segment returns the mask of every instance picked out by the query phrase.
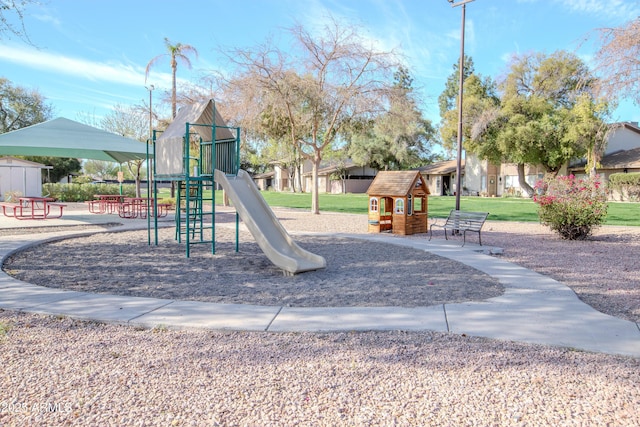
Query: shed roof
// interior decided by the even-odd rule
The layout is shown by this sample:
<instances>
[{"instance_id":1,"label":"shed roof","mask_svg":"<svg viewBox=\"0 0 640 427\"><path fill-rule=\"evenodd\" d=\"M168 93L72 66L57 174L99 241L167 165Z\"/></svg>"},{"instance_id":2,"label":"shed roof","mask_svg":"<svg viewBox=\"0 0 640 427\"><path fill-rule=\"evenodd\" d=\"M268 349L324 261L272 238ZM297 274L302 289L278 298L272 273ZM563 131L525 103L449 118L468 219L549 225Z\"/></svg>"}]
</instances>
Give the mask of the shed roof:
<instances>
[{"instance_id":1,"label":"shed roof","mask_svg":"<svg viewBox=\"0 0 640 427\"><path fill-rule=\"evenodd\" d=\"M25 167L32 168L49 169L53 168L51 166L47 166L43 164L27 160L21 159L16 158L11 156L4 157L0 157L0 167Z\"/></svg>"},{"instance_id":2,"label":"shed roof","mask_svg":"<svg viewBox=\"0 0 640 427\"><path fill-rule=\"evenodd\" d=\"M410 171L380 171L377 175L367 191L367 194L372 195L397 196L405 196L411 192L417 179L421 179L419 171L414 170Z\"/></svg>"}]
</instances>

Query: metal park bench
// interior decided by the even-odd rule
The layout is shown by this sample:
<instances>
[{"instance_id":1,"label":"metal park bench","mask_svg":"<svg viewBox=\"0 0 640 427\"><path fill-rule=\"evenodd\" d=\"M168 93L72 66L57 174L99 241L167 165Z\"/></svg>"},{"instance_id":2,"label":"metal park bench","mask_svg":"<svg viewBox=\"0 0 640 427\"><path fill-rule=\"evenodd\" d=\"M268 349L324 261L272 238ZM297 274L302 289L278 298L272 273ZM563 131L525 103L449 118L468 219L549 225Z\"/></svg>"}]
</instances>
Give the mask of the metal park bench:
<instances>
[{"instance_id":1,"label":"metal park bench","mask_svg":"<svg viewBox=\"0 0 640 427\"><path fill-rule=\"evenodd\" d=\"M481 230L489 213L481 212L470 212L452 209L444 224L432 223L429 229L429 241L432 237L433 227L443 228L445 233L445 239L448 240L447 233L449 229L452 233L457 232L462 232L463 236L463 247L466 242L466 232L469 231L478 233L479 239L479 244L482 245L481 238Z\"/></svg>"}]
</instances>

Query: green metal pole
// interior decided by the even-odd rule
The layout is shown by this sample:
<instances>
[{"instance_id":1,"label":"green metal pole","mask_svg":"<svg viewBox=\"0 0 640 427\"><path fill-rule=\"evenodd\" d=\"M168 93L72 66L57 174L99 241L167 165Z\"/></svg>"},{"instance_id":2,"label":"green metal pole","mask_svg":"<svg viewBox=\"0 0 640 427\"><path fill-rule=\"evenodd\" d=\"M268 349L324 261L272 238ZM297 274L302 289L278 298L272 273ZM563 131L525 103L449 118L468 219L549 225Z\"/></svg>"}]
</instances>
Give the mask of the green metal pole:
<instances>
[{"instance_id":1,"label":"green metal pole","mask_svg":"<svg viewBox=\"0 0 640 427\"><path fill-rule=\"evenodd\" d=\"M150 140L147 140L146 151L147 176L147 198L149 197L151 192L150 185L150 175L151 173L149 159L149 146ZM151 246L151 222L150 218L149 211L147 211L147 215L148 245Z\"/></svg>"},{"instance_id":2,"label":"green metal pole","mask_svg":"<svg viewBox=\"0 0 640 427\"><path fill-rule=\"evenodd\" d=\"M236 175L238 174L240 166L240 129L238 126L236 129L236 153L234 169Z\"/></svg>"},{"instance_id":3,"label":"green metal pole","mask_svg":"<svg viewBox=\"0 0 640 427\"><path fill-rule=\"evenodd\" d=\"M236 238L235 245L235 252L239 252L239 215L237 211L236 212L236 225L235 240Z\"/></svg>"},{"instance_id":4,"label":"green metal pole","mask_svg":"<svg viewBox=\"0 0 640 427\"><path fill-rule=\"evenodd\" d=\"M215 237L216 233L216 229L215 225L216 221L216 190L215 171L217 167L216 160L216 139L217 127L215 122L216 112L216 107L214 102L213 107L212 139L211 157L212 173L211 181L212 183L212 206L211 210L212 218L212 242L211 253L215 255L216 247Z\"/></svg>"},{"instance_id":5,"label":"green metal pole","mask_svg":"<svg viewBox=\"0 0 640 427\"><path fill-rule=\"evenodd\" d=\"M122 181L120 181L119 184L119 194L122 195L123 193L123 188ZM122 174L122 163L119 164L120 171Z\"/></svg>"},{"instance_id":6,"label":"green metal pole","mask_svg":"<svg viewBox=\"0 0 640 427\"><path fill-rule=\"evenodd\" d=\"M153 179L154 197L158 196L157 195L157 181L155 177L157 172L156 167L157 162L156 161L156 130L153 130L153 141L152 139L153 147L153 159L152 163L153 167L152 169L153 173L152 174ZM158 244L158 223L157 216L154 216L155 243L156 247Z\"/></svg>"},{"instance_id":7,"label":"green metal pole","mask_svg":"<svg viewBox=\"0 0 640 427\"><path fill-rule=\"evenodd\" d=\"M189 210L191 201L190 200L190 186L189 155L189 124L187 121L186 126L186 130L184 142L183 155L184 167L185 189L185 210L186 216L185 220L186 228L186 234L185 238L186 248L186 257L189 258L190 254L190 232L191 234L190 225L190 214Z\"/></svg>"},{"instance_id":8,"label":"green metal pole","mask_svg":"<svg viewBox=\"0 0 640 427\"><path fill-rule=\"evenodd\" d=\"M236 150L235 160L233 163L233 169L235 172L236 177L239 173L240 165L240 129L238 126L236 129ZM240 251L239 250L239 215L236 210L236 252Z\"/></svg>"}]
</instances>

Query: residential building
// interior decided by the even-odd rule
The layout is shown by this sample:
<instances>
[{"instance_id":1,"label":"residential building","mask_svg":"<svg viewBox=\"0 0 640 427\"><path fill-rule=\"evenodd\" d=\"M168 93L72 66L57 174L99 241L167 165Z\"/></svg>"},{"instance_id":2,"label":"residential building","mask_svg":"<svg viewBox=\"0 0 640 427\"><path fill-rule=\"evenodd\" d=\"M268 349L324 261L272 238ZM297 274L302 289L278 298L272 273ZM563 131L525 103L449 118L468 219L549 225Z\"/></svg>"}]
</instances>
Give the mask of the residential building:
<instances>
[{"instance_id":1,"label":"residential building","mask_svg":"<svg viewBox=\"0 0 640 427\"><path fill-rule=\"evenodd\" d=\"M464 187L472 194L476 193L487 196L503 196L508 195L521 196L522 192L519 182L516 164L504 163L496 166L467 152L465 159L465 182ZM596 171L603 176L605 180L614 173L640 172L640 128L637 122L622 122L612 124L612 130L609 135L604 155ZM536 182L544 177L545 171L543 167L538 165L525 165L525 177L528 184L534 186ZM564 175L571 173L578 175L585 174L585 159L578 159L561 168L559 174Z\"/></svg>"},{"instance_id":2,"label":"residential building","mask_svg":"<svg viewBox=\"0 0 640 427\"><path fill-rule=\"evenodd\" d=\"M455 195L456 191L456 178L457 160L448 160L446 161L438 162L418 168L426 184L431 195ZM463 189L463 194L470 194L466 191L465 180L465 159L461 160L461 182Z\"/></svg>"},{"instance_id":3,"label":"residential building","mask_svg":"<svg viewBox=\"0 0 640 427\"><path fill-rule=\"evenodd\" d=\"M339 162L328 162L323 164L318 171L318 192L323 193L365 193L377 173L376 169L365 166L357 166L350 160ZM291 191L291 181L297 179L296 175L290 173L290 169L277 162L273 162L273 171L253 176L256 185L262 190L285 191ZM301 184L303 192L311 192L312 186L312 163L306 159L300 167L300 183L295 186L298 191Z\"/></svg>"}]
</instances>

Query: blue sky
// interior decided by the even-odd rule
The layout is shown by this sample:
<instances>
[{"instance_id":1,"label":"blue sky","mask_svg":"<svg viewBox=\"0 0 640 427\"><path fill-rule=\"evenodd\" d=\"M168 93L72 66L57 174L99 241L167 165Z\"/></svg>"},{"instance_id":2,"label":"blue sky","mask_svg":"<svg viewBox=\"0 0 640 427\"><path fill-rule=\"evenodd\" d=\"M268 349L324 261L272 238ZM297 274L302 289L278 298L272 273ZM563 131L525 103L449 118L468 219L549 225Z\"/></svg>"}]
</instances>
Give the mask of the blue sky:
<instances>
[{"instance_id":1,"label":"blue sky","mask_svg":"<svg viewBox=\"0 0 640 427\"><path fill-rule=\"evenodd\" d=\"M195 82L212 70L224 70L227 65L218 48L246 48L263 43L270 37L278 40L284 29L299 23L311 29L320 27L328 14L362 26L365 37L374 39L384 49L395 48L402 52L425 101L422 108L426 116L435 122L439 121L437 99L459 55L461 7L454 8L445 0L237 0L233 1L103 0L44 0L43 4L27 8L25 26L35 48L15 38L0 40L0 75L18 85L39 90L54 107L56 117L61 116L75 120L86 114L99 118L117 104L125 105L140 104L150 96L145 86L145 67L152 58L165 52L164 38L194 46L200 53L191 70L179 65L178 78ZM640 0L476 0L466 6L466 35L465 52L473 57L477 72L495 79L504 74L509 56L534 51L550 53L561 48L575 53L589 63L595 50L592 43L580 43L595 28L618 26L640 15ZM153 84L160 90L168 90L170 86L169 61L164 61L155 66L147 84ZM640 121L640 108L625 101L614 115L613 120Z\"/></svg>"}]
</instances>

